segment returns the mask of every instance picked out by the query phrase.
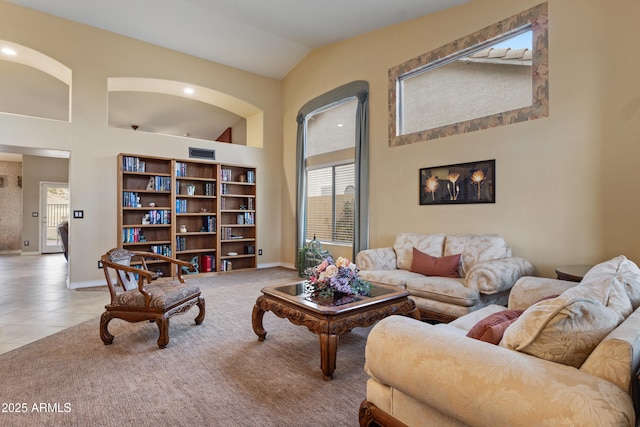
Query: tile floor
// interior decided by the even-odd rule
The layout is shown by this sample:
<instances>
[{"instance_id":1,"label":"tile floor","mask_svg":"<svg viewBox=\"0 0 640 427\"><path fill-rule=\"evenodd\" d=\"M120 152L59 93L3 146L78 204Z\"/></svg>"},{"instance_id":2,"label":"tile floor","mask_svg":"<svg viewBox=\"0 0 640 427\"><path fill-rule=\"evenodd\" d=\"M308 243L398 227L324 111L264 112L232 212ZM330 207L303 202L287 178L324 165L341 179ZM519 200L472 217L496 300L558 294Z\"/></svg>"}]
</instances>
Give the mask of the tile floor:
<instances>
[{"instance_id":1,"label":"tile floor","mask_svg":"<svg viewBox=\"0 0 640 427\"><path fill-rule=\"evenodd\" d=\"M98 317L102 312L109 299L107 287L91 290L76 290L68 289L66 284L67 262L62 254L48 254L35 256L7 255L0 255L0 272L2 272L2 280L0 287L0 354L2 354L80 323Z\"/></svg>"}]
</instances>

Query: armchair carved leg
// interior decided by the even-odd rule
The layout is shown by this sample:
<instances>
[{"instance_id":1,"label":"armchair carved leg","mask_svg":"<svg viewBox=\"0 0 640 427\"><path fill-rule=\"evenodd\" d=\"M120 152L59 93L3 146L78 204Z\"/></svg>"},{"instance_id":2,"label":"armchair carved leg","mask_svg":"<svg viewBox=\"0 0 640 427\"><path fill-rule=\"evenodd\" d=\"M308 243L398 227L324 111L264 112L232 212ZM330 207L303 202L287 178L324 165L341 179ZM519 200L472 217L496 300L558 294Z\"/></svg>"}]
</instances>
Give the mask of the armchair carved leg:
<instances>
[{"instance_id":1,"label":"armchair carved leg","mask_svg":"<svg viewBox=\"0 0 640 427\"><path fill-rule=\"evenodd\" d=\"M164 348L168 345L169 341L169 318L167 314L157 315L155 322L158 326L159 330L159 337L157 341L158 348Z\"/></svg>"},{"instance_id":2,"label":"armchair carved leg","mask_svg":"<svg viewBox=\"0 0 640 427\"><path fill-rule=\"evenodd\" d=\"M106 311L101 315L100 326L100 336L102 340L105 345L109 345L113 343L114 336L108 332L108 325L112 318L111 314Z\"/></svg>"},{"instance_id":3,"label":"armchair carved leg","mask_svg":"<svg viewBox=\"0 0 640 427\"><path fill-rule=\"evenodd\" d=\"M199 309L199 313L198 315L195 319L195 324L198 325L202 324L203 321L205 317L205 300L203 297L199 297L198 300L197 305Z\"/></svg>"}]
</instances>

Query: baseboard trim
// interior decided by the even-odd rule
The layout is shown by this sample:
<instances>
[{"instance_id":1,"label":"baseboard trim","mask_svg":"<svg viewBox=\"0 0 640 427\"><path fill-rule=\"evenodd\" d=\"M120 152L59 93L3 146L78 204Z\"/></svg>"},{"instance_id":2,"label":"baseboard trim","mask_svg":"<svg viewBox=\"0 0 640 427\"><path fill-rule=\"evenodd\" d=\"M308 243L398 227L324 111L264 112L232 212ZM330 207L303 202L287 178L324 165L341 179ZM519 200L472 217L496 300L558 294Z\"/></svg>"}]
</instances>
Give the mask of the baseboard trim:
<instances>
[{"instance_id":1,"label":"baseboard trim","mask_svg":"<svg viewBox=\"0 0 640 427\"><path fill-rule=\"evenodd\" d=\"M95 287L106 286L104 279L102 280L98 280L81 282L67 283L68 288L71 289L77 289L82 288Z\"/></svg>"},{"instance_id":2,"label":"baseboard trim","mask_svg":"<svg viewBox=\"0 0 640 427\"><path fill-rule=\"evenodd\" d=\"M266 268L281 267L291 269L296 269L293 264L287 263L277 262L273 262L275 263L270 263L258 264L257 268L260 269Z\"/></svg>"},{"instance_id":3,"label":"baseboard trim","mask_svg":"<svg viewBox=\"0 0 640 427\"><path fill-rule=\"evenodd\" d=\"M30 252L25 251L21 251L20 254L23 256L29 256L40 255L42 254L38 251L28 251Z\"/></svg>"},{"instance_id":4,"label":"baseboard trim","mask_svg":"<svg viewBox=\"0 0 640 427\"><path fill-rule=\"evenodd\" d=\"M21 254L22 252L22 251L18 249L19 250L4 250L0 251L0 255L6 255L17 254Z\"/></svg>"}]
</instances>

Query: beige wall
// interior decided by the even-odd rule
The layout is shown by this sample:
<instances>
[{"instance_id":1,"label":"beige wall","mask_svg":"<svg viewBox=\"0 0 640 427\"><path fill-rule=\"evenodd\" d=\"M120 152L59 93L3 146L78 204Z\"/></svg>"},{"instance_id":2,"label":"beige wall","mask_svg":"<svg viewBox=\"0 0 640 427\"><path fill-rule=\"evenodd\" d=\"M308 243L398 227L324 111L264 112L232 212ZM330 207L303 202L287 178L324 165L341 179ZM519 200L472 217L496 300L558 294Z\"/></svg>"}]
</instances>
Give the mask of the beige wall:
<instances>
[{"instance_id":1,"label":"beige wall","mask_svg":"<svg viewBox=\"0 0 640 427\"><path fill-rule=\"evenodd\" d=\"M461 233L501 233L507 238L516 254L532 260L539 274L552 276L554 265L597 262L620 253L640 262L639 228L636 216L640 206L636 161L640 156L640 82L636 76L640 61L636 52L635 17L640 16L640 3L634 0L549 0L550 117L543 119L395 148L388 147L387 122L387 69L539 3L531 0L476 0L462 6L312 51L282 82L262 77L49 16L0 1L0 38L22 44L51 56L73 70L72 123L67 123L0 114L0 145L71 151L69 174L72 208L85 210L85 220L71 220L71 246L84 248L70 258L71 286L102 280L95 261L105 249L116 245L116 153L123 152L187 158L188 147L215 148L218 161L258 166L258 246L264 249L260 265L282 262L295 264L295 117L303 103L344 83L362 79L370 84L371 247L390 245L398 231ZM265 111L264 149L107 128L107 77L148 77L188 82L217 90L242 99ZM480 160L496 158L496 204L453 206L418 206L418 172L419 168Z\"/></svg>"},{"instance_id":2,"label":"beige wall","mask_svg":"<svg viewBox=\"0 0 640 427\"><path fill-rule=\"evenodd\" d=\"M102 253L117 244L116 219L116 155L121 152L180 158L188 158L188 147L214 148L217 161L257 166L258 247L263 249L264 255L258 259L260 264L278 263L281 259L280 243L281 233L280 211L282 164L281 82L231 68L40 13L5 2L0 2L0 39L11 41L39 51L57 60L72 69L72 119L69 123L0 114L0 145L70 151L69 168L71 210L84 210L84 219L72 219L70 225L70 247L83 249L74 250L69 261L71 287L103 282L102 272L97 269L97 260ZM155 78L186 82L222 92L243 100L264 111L264 149L109 128L107 110L107 78L124 76Z\"/></svg>"},{"instance_id":3,"label":"beige wall","mask_svg":"<svg viewBox=\"0 0 640 427\"><path fill-rule=\"evenodd\" d=\"M284 159L283 224L295 221L295 160L296 114L304 102L352 80L368 80L370 87L370 129L371 192L370 197L371 247L389 246L399 231L459 233L499 233L504 235L517 255L531 259L540 275L553 276L554 265L594 263L623 253L636 262L640 261L640 226L636 215L640 207L637 161L640 157L640 81L636 76L640 63L640 56L632 54L637 50L636 17L640 15L640 2L633 0L549 0L550 117L542 119L394 148L388 146L387 117L387 72L389 68L536 5L540 1L524 0L477 0L458 7L313 51L283 81ZM450 206L420 206L418 198L418 172L419 168L482 160L496 159L496 204ZM295 251L295 227L283 227L284 260L292 262Z\"/></svg>"},{"instance_id":4,"label":"beige wall","mask_svg":"<svg viewBox=\"0 0 640 427\"><path fill-rule=\"evenodd\" d=\"M45 212L41 212L40 186L41 182L58 183L68 183L69 171L69 160L64 158L50 158L38 156L23 155L23 205L21 213L23 226L21 231L22 235L21 248L23 252L33 252L38 253L40 249L40 225ZM29 246L22 246L24 241L29 241ZM34 217L32 212L37 212L38 216Z\"/></svg>"}]
</instances>

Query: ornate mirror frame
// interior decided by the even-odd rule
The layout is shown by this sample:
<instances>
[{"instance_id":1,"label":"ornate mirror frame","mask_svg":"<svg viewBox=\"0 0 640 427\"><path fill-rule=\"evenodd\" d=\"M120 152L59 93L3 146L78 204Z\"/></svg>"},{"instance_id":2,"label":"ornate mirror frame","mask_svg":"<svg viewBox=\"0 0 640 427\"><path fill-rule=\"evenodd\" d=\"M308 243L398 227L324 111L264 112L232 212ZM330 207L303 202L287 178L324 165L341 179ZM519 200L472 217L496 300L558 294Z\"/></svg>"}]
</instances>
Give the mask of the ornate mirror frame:
<instances>
[{"instance_id":1,"label":"ornate mirror frame","mask_svg":"<svg viewBox=\"0 0 640 427\"><path fill-rule=\"evenodd\" d=\"M393 147L406 145L454 135L541 118L549 116L548 55L548 8L546 2L434 50L421 55L390 69L388 73L389 135L389 146ZM532 30L532 104L525 107L438 127L400 135L398 133L399 106L397 102L400 78L424 68L437 66L489 45L498 39L526 30Z\"/></svg>"}]
</instances>

